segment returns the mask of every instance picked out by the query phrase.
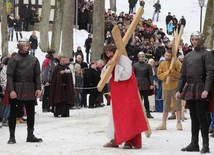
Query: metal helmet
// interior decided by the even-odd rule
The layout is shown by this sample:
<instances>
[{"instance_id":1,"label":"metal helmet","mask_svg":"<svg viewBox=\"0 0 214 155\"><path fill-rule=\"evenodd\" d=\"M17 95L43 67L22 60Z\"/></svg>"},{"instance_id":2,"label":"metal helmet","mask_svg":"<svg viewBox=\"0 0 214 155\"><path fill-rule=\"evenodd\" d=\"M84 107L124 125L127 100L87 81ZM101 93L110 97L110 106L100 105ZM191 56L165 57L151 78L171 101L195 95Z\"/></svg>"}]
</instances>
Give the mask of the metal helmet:
<instances>
[{"instance_id":1,"label":"metal helmet","mask_svg":"<svg viewBox=\"0 0 214 155\"><path fill-rule=\"evenodd\" d=\"M22 50L22 46L25 45L30 45L30 41L28 39L24 38L23 38L19 40L17 46L19 50Z\"/></svg>"},{"instance_id":2,"label":"metal helmet","mask_svg":"<svg viewBox=\"0 0 214 155\"><path fill-rule=\"evenodd\" d=\"M200 32L198 31L196 31L192 33L190 37L192 38L190 39L194 38L201 39L199 40L204 40L205 39L204 35Z\"/></svg>"},{"instance_id":3,"label":"metal helmet","mask_svg":"<svg viewBox=\"0 0 214 155\"><path fill-rule=\"evenodd\" d=\"M195 49L200 48L204 43L205 39L204 35L200 32L198 31L196 31L192 33L190 37L191 41L194 37L194 39L199 39L198 45L195 47ZM192 44L192 41L191 42Z\"/></svg>"}]
</instances>

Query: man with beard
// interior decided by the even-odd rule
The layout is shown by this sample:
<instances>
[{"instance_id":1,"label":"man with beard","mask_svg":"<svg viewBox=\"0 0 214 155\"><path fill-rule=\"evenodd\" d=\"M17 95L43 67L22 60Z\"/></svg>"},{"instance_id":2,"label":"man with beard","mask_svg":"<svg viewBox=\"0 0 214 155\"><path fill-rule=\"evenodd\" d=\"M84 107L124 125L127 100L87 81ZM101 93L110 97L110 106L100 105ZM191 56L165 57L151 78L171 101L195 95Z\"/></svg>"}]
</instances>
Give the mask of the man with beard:
<instances>
[{"instance_id":1,"label":"man with beard","mask_svg":"<svg viewBox=\"0 0 214 155\"><path fill-rule=\"evenodd\" d=\"M53 112L55 117L59 117L61 114L61 117L69 117L69 107L73 106L74 104L74 89L72 72L71 71L67 64L67 57L63 56L60 56L59 59L59 64L55 66L52 76L51 84L52 82L52 84L50 88L50 95L49 102L51 106L52 104L52 112Z\"/></svg>"},{"instance_id":2,"label":"man with beard","mask_svg":"<svg viewBox=\"0 0 214 155\"><path fill-rule=\"evenodd\" d=\"M8 90L9 96L10 112L9 121L9 125L10 137L8 143L8 144L12 144L16 143L15 137L16 117L16 111L20 109L22 106L22 104L24 104L26 108L27 116L27 126L28 134L26 142L42 142L42 138L36 138L33 134L34 130L35 112L35 105L36 99L40 97L41 88L40 73L40 67L39 62L37 58L30 55L29 56L29 51L30 43L28 39L24 38L18 41L18 50L19 48L18 54L11 58L8 64L7 73Z\"/></svg>"},{"instance_id":3,"label":"man with beard","mask_svg":"<svg viewBox=\"0 0 214 155\"><path fill-rule=\"evenodd\" d=\"M153 74L152 70L151 65L150 65L144 61L145 57L145 56L144 52L139 52L138 55L138 62L136 62L133 66L135 75L136 75L138 86L139 92L140 90L140 95L143 96L144 104L144 108L145 106L147 118L154 118L150 113L150 109L149 100L148 98L150 90L154 89L153 78Z\"/></svg>"},{"instance_id":4,"label":"man with beard","mask_svg":"<svg viewBox=\"0 0 214 155\"><path fill-rule=\"evenodd\" d=\"M186 102L190 111L191 123L191 143L186 147L181 149L181 151L199 151L199 147L198 143L199 139L199 129L201 132L203 142L203 146L201 150L201 154L210 153L209 146L209 124L207 120L206 113L209 106L209 93L211 89L214 78L214 59L212 53L203 48L203 44L205 39L203 34L197 31L192 33L190 37L194 50L186 55L185 55L181 71L181 75L176 95L175 94L176 99L181 99L186 100Z\"/></svg>"},{"instance_id":5,"label":"man with beard","mask_svg":"<svg viewBox=\"0 0 214 155\"><path fill-rule=\"evenodd\" d=\"M110 115L108 131L108 137L112 140L104 145L104 147L117 147L125 142L123 149L142 148L141 139L141 132L146 131L147 127L145 117L142 108L140 99L138 93L136 78L132 70L132 61L127 57L122 55L116 59L116 61L111 60L116 51L116 46L109 44L104 47L103 52L103 57L106 64L102 71L102 73L106 71L106 68L110 65L115 64L115 67L110 78L110 82L111 106L112 106Z\"/></svg>"},{"instance_id":6,"label":"man with beard","mask_svg":"<svg viewBox=\"0 0 214 155\"><path fill-rule=\"evenodd\" d=\"M176 109L177 118L177 122L176 126L177 130L182 130L181 117L181 101L175 99L176 90L178 83L178 79L180 76L181 62L178 60L176 60L174 65L173 69L169 69L171 63L172 57L172 51L169 49L164 53L165 61L161 62L158 68L157 73L157 77L164 82L162 82L162 91L164 104L163 111L163 118L162 123L155 129L158 130L166 130L166 121L168 116L168 112L170 112L170 109L171 99L173 99L174 105L175 111ZM167 83L169 84L166 84L166 80L169 75L170 81Z\"/></svg>"},{"instance_id":7,"label":"man with beard","mask_svg":"<svg viewBox=\"0 0 214 155\"><path fill-rule=\"evenodd\" d=\"M48 53L45 57L47 58L43 61L42 70L42 82L44 86L44 92L42 100L42 111L44 112L48 112L50 111L49 98L50 87L52 75L55 65L55 60L54 58L55 50L50 50L46 53Z\"/></svg>"}]
</instances>

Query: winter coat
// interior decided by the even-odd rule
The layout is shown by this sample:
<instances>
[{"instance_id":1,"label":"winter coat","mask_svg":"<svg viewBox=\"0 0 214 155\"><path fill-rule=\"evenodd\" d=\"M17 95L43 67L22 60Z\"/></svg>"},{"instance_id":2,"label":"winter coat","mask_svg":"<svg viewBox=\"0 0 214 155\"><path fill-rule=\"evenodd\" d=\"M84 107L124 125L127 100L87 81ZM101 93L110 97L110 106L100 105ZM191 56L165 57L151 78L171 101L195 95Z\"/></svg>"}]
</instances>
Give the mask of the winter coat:
<instances>
[{"instance_id":1,"label":"winter coat","mask_svg":"<svg viewBox=\"0 0 214 155\"><path fill-rule=\"evenodd\" d=\"M4 92L6 88L7 76L6 72L7 70L7 65L3 65L2 69L0 73L0 84L3 91Z\"/></svg>"},{"instance_id":2,"label":"winter coat","mask_svg":"<svg viewBox=\"0 0 214 155\"><path fill-rule=\"evenodd\" d=\"M53 106L61 104L62 102L66 102L68 104L72 106L74 105L74 93L73 76L71 72L70 72L62 74L60 72L64 70L70 70L68 66L67 65L63 65L59 64L55 66L52 76L50 91L49 104Z\"/></svg>"},{"instance_id":3,"label":"winter coat","mask_svg":"<svg viewBox=\"0 0 214 155\"><path fill-rule=\"evenodd\" d=\"M28 8L24 8L22 14L23 19L25 20L29 20L31 15L31 10Z\"/></svg>"},{"instance_id":4,"label":"winter coat","mask_svg":"<svg viewBox=\"0 0 214 155\"><path fill-rule=\"evenodd\" d=\"M161 6L161 4L157 3L156 3L152 6L155 7L155 12L160 12Z\"/></svg>"},{"instance_id":5,"label":"winter coat","mask_svg":"<svg viewBox=\"0 0 214 155\"><path fill-rule=\"evenodd\" d=\"M176 27L172 24L170 22L167 26L168 33L169 32L173 32L173 28Z\"/></svg>"},{"instance_id":6,"label":"winter coat","mask_svg":"<svg viewBox=\"0 0 214 155\"><path fill-rule=\"evenodd\" d=\"M78 87L76 89L77 93L82 92L82 89L78 89L83 87L83 76L79 74L76 74L75 77L75 87Z\"/></svg>"},{"instance_id":7,"label":"winter coat","mask_svg":"<svg viewBox=\"0 0 214 155\"><path fill-rule=\"evenodd\" d=\"M81 55L83 60L84 60L84 56L82 50L77 50L75 53L75 57L77 57L77 55Z\"/></svg>"},{"instance_id":8,"label":"winter coat","mask_svg":"<svg viewBox=\"0 0 214 155\"><path fill-rule=\"evenodd\" d=\"M166 20L166 25L170 24L168 23L174 18L170 15L168 15L167 17L166 15L166 19L165 22Z\"/></svg>"},{"instance_id":9,"label":"winter coat","mask_svg":"<svg viewBox=\"0 0 214 155\"><path fill-rule=\"evenodd\" d=\"M31 35L29 39L29 40L31 43L31 49L37 49L38 45L38 40L37 36Z\"/></svg>"},{"instance_id":10,"label":"winter coat","mask_svg":"<svg viewBox=\"0 0 214 155\"><path fill-rule=\"evenodd\" d=\"M165 47L163 46L159 46L156 48L155 55L155 61L159 61L162 55L163 56L165 52Z\"/></svg>"},{"instance_id":11,"label":"winter coat","mask_svg":"<svg viewBox=\"0 0 214 155\"><path fill-rule=\"evenodd\" d=\"M173 24L175 26L177 26L178 22L177 18L172 18Z\"/></svg>"},{"instance_id":12,"label":"winter coat","mask_svg":"<svg viewBox=\"0 0 214 155\"><path fill-rule=\"evenodd\" d=\"M87 38L85 41L85 47L86 49L90 49L91 47L92 42L92 38Z\"/></svg>"},{"instance_id":13,"label":"winter coat","mask_svg":"<svg viewBox=\"0 0 214 155\"><path fill-rule=\"evenodd\" d=\"M181 25L183 25L185 28L186 22L187 21L183 18L180 19Z\"/></svg>"},{"instance_id":14,"label":"winter coat","mask_svg":"<svg viewBox=\"0 0 214 155\"><path fill-rule=\"evenodd\" d=\"M48 82L50 83L52 79L52 75L55 65L55 61L54 57L48 54L45 56L47 58L43 61L42 68L42 82L44 85L47 81Z\"/></svg>"},{"instance_id":15,"label":"winter coat","mask_svg":"<svg viewBox=\"0 0 214 155\"><path fill-rule=\"evenodd\" d=\"M138 59L137 58L138 50L136 46L128 45L126 48L129 59L133 61L133 62L137 62Z\"/></svg>"},{"instance_id":16,"label":"winter coat","mask_svg":"<svg viewBox=\"0 0 214 155\"><path fill-rule=\"evenodd\" d=\"M15 23L14 28L15 26L15 31L22 31L22 20L21 19L17 20L19 19L15 19Z\"/></svg>"},{"instance_id":17,"label":"winter coat","mask_svg":"<svg viewBox=\"0 0 214 155\"><path fill-rule=\"evenodd\" d=\"M89 18L87 12L83 11L85 12L79 11L78 16L78 23L87 23Z\"/></svg>"},{"instance_id":18,"label":"winter coat","mask_svg":"<svg viewBox=\"0 0 214 155\"><path fill-rule=\"evenodd\" d=\"M85 88L96 87L100 80L100 76L101 72L99 69L95 69L90 67L90 68L84 70L83 79L84 85L83 87ZM84 89L83 91L86 93L90 93L98 90L96 89Z\"/></svg>"},{"instance_id":19,"label":"winter coat","mask_svg":"<svg viewBox=\"0 0 214 155\"><path fill-rule=\"evenodd\" d=\"M129 0L128 3L129 1L129 6L130 8L134 8L137 2L137 0Z\"/></svg>"},{"instance_id":20,"label":"winter coat","mask_svg":"<svg viewBox=\"0 0 214 155\"><path fill-rule=\"evenodd\" d=\"M8 17L8 22L7 20L8 24L9 29L10 28L14 27L15 23L15 19L10 17Z\"/></svg>"}]
</instances>

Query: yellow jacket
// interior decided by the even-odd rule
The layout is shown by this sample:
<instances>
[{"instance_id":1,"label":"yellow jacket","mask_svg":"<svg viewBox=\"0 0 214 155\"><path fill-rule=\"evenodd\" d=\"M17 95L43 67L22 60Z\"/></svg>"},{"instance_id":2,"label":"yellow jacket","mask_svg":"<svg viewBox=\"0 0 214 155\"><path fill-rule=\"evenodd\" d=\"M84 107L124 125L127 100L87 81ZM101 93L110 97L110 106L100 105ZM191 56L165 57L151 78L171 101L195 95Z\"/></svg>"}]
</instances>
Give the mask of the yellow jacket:
<instances>
[{"instance_id":1,"label":"yellow jacket","mask_svg":"<svg viewBox=\"0 0 214 155\"><path fill-rule=\"evenodd\" d=\"M162 89L165 90L171 90L176 89L178 84L178 80L180 77L181 63L179 60L176 60L174 65L173 69L169 69L171 61L165 61L161 62L158 68L157 72L157 76L160 80L164 81L162 83ZM166 85L166 80L169 75L170 79L168 85Z\"/></svg>"}]
</instances>

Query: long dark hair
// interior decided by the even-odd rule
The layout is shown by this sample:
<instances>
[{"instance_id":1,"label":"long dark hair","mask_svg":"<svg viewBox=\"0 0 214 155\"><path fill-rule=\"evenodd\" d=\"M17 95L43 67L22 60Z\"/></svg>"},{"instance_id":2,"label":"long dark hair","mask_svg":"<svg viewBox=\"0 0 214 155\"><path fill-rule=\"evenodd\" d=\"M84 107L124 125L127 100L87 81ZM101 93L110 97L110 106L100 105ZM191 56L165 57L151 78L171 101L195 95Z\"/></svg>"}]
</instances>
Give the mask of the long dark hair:
<instances>
[{"instance_id":1,"label":"long dark hair","mask_svg":"<svg viewBox=\"0 0 214 155\"><path fill-rule=\"evenodd\" d=\"M117 49L115 45L111 44L106 45L103 49L103 53L101 55L102 59L104 62L105 65L110 59L111 58L107 57L106 53L107 51L111 51L111 52L115 53Z\"/></svg>"}]
</instances>

